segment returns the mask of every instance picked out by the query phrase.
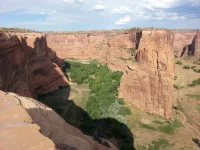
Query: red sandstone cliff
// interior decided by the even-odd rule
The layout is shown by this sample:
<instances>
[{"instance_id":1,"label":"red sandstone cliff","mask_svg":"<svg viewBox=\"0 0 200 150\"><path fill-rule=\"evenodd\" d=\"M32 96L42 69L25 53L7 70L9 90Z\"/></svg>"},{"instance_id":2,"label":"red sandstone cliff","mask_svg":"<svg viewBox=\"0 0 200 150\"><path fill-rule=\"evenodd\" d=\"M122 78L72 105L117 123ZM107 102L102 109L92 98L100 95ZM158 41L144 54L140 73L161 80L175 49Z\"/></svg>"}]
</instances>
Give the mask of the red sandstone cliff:
<instances>
[{"instance_id":1,"label":"red sandstone cliff","mask_svg":"<svg viewBox=\"0 0 200 150\"><path fill-rule=\"evenodd\" d=\"M121 81L120 92L120 97L123 97L127 101L137 107L146 111L150 113L157 114L168 118L171 116L171 112L173 96L173 88L174 68L173 45L173 33L168 30L154 30L150 31L143 31L139 47L137 53L137 58L138 66L128 66Z\"/></svg>"},{"instance_id":2,"label":"red sandstone cliff","mask_svg":"<svg viewBox=\"0 0 200 150\"><path fill-rule=\"evenodd\" d=\"M0 89L5 91L14 92L25 96L34 97L37 95L46 93L51 92L59 88L57 86L63 86L69 84L65 76L58 65L62 65L62 60L58 59L54 52L49 49L47 45L45 36L41 34L34 33L24 34L17 34L15 35L0 33Z\"/></svg>"},{"instance_id":3,"label":"red sandstone cliff","mask_svg":"<svg viewBox=\"0 0 200 150\"><path fill-rule=\"evenodd\" d=\"M47 42L49 47L56 52L59 57L64 58L89 59L95 59L103 63L106 63L110 69L124 71L124 76L122 77L120 89L120 97L122 97L128 102L148 112L160 115L168 118L171 114L171 110L173 94L174 60L173 62L173 42L174 38L172 32L167 30L162 30L156 29L143 31L139 29L132 29L134 30L120 31L103 31L83 33L71 33L47 34ZM135 56L131 53L131 48L138 49L137 59L138 63L134 63Z\"/></svg>"},{"instance_id":4,"label":"red sandstone cliff","mask_svg":"<svg viewBox=\"0 0 200 150\"><path fill-rule=\"evenodd\" d=\"M185 30L181 31L174 31L175 36L174 41L174 48L175 54L177 57L188 56L194 56L194 57L199 59L200 57L200 32L198 31L191 30L187 31L188 30L184 31Z\"/></svg>"}]
</instances>

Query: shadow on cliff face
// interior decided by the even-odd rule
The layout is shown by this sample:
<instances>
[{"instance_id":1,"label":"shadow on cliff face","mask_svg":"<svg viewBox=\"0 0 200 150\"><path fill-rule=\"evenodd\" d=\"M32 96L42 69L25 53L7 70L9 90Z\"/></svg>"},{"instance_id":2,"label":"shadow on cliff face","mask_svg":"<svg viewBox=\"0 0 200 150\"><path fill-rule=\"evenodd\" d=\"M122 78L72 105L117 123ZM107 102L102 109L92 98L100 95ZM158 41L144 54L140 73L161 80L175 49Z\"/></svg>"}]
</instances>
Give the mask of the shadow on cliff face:
<instances>
[{"instance_id":1,"label":"shadow on cliff face","mask_svg":"<svg viewBox=\"0 0 200 150\"><path fill-rule=\"evenodd\" d=\"M105 139L111 142L117 147L121 150L134 150L134 139L132 134L130 130L127 126L127 125L120 122L115 119L111 118L92 119L87 112L80 107L75 104L72 100L68 100L70 90L70 86L69 88L64 88L52 93L44 95L38 97L41 102L49 106L50 107L62 117L66 122L75 127L81 130L84 134L92 136L94 140L103 145L109 148L110 147L108 143L104 140L102 139ZM38 110L33 110L36 111Z\"/></svg>"},{"instance_id":2,"label":"shadow on cliff face","mask_svg":"<svg viewBox=\"0 0 200 150\"><path fill-rule=\"evenodd\" d=\"M42 35L37 36L35 35L31 35L25 36L27 35L18 36L14 35L10 37L5 34L1 34L0 37L0 79L0 90L7 92L13 92L18 94L22 96L31 97L37 97L38 94L42 94L54 91L60 86L68 86L67 78L63 78L64 75L60 68L64 64L62 59L58 58L55 52L52 51L47 45L46 37Z\"/></svg>"}]
</instances>

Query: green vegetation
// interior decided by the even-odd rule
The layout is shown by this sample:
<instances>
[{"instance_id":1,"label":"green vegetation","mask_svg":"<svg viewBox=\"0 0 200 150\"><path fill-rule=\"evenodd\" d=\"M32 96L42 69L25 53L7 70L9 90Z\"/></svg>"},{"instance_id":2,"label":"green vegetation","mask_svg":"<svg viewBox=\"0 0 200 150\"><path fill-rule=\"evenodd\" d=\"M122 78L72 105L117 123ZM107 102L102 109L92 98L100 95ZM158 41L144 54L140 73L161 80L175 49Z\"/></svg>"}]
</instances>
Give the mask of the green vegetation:
<instances>
[{"instance_id":1,"label":"green vegetation","mask_svg":"<svg viewBox=\"0 0 200 150\"><path fill-rule=\"evenodd\" d=\"M86 110L92 119L106 118L111 117L116 119L125 123L126 122L123 116L130 115L131 113L130 109L121 105L125 105L123 99L119 99L117 98L118 92L117 90L120 84L121 76L122 78L123 73L118 71L112 72L109 70L107 66L103 65L98 65L94 63L86 64L82 64L78 62L74 62L68 61L66 62L69 63L70 67L67 71L67 72L72 80L72 81L77 83L78 84L88 83L89 85L90 91L90 95L86 103Z\"/></svg>"},{"instance_id":2,"label":"green vegetation","mask_svg":"<svg viewBox=\"0 0 200 150\"><path fill-rule=\"evenodd\" d=\"M182 69L190 69L190 66L186 65L182 67L184 68Z\"/></svg>"},{"instance_id":3,"label":"green vegetation","mask_svg":"<svg viewBox=\"0 0 200 150\"><path fill-rule=\"evenodd\" d=\"M134 58L121 58L123 57L119 58L124 61L134 60Z\"/></svg>"},{"instance_id":4,"label":"green vegetation","mask_svg":"<svg viewBox=\"0 0 200 150\"><path fill-rule=\"evenodd\" d=\"M200 69L193 69L195 72L200 73Z\"/></svg>"},{"instance_id":5,"label":"green vegetation","mask_svg":"<svg viewBox=\"0 0 200 150\"><path fill-rule=\"evenodd\" d=\"M180 65L184 65L183 64L181 61L177 61L176 64Z\"/></svg>"},{"instance_id":6,"label":"green vegetation","mask_svg":"<svg viewBox=\"0 0 200 150\"><path fill-rule=\"evenodd\" d=\"M200 95L194 94L185 94L188 98L199 99L200 99Z\"/></svg>"},{"instance_id":7,"label":"green vegetation","mask_svg":"<svg viewBox=\"0 0 200 150\"><path fill-rule=\"evenodd\" d=\"M36 32L38 31L28 30L30 29L16 28L12 28L2 27L1 29L0 27L0 31L7 32L14 32L27 33L32 32Z\"/></svg>"},{"instance_id":8,"label":"green vegetation","mask_svg":"<svg viewBox=\"0 0 200 150\"><path fill-rule=\"evenodd\" d=\"M197 104L196 109L199 113L200 111L200 104Z\"/></svg>"},{"instance_id":9,"label":"green vegetation","mask_svg":"<svg viewBox=\"0 0 200 150\"><path fill-rule=\"evenodd\" d=\"M168 122L168 125L160 126L159 129L161 132L168 134L174 134L177 128L181 127L183 125L177 120L176 120L172 123Z\"/></svg>"},{"instance_id":10,"label":"green vegetation","mask_svg":"<svg viewBox=\"0 0 200 150\"><path fill-rule=\"evenodd\" d=\"M118 113L123 116L130 115L131 115L131 110L128 108L123 106L121 107L120 108Z\"/></svg>"},{"instance_id":11,"label":"green vegetation","mask_svg":"<svg viewBox=\"0 0 200 150\"><path fill-rule=\"evenodd\" d=\"M195 69L196 67L197 66L192 66L191 69Z\"/></svg>"},{"instance_id":12,"label":"green vegetation","mask_svg":"<svg viewBox=\"0 0 200 150\"><path fill-rule=\"evenodd\" d=\"M178 128L182 126L182 124L177 120L173 121L172 123L168 121L162 121L157 120L153 121L153 123L149 125L150 124L146 124L140 123L140 127L143 128L154 131L157 131L162 132L166 134L175 134L175 133L177 129Z\"/></svg>"},{"instance_id":13,"label":"green vegetation","mask_svg":"<svg viewBox=\"0 0 200 150\"><path fill-rule=\"evenodd\" d=\"M184 86L180 86L176 84L175 84L172 86L176 89L180 89L184 88Z\"/></svg>"},{"instance_id":14,"label":"green vegetation","mask_svg":"<svg viewBox=\"0 0 200 150\"><path fill-rule=\"evenodd\" d=\"M192 87L199 85L200 85L200 78L198 78L199 79L192 81L192 84L188 85Z\"/></svg>"},{"instance_id":15,"label":"green vegetation","mask_svg":"<svg viewBox=\"0 0 200 150\"><path fill-rule=\"evenodd\" d=\"M136 52L136 49L134 48L130 48L130 52L133 54L137 53Z\"/></svg>"},{"instance_id":16,"label":"green vegetation","mask_svg":"<svg viewBox=\"0 0 200 150\"><path fill-rule=\"evenodd\" d=\"M193 64L200 65L200 61L194 61Z\"/></svg>"},{"instance_id":17,"label":"green vegetation","mask_svg":"<svg viewBox=\"0 0 200 150\"><path fill-rule=\"evenodd\" d=\"M150 130L156 131L156 128L150 125L146 124L143 124L143 123L139 126L142 128L144 128Z\"/></svg>"},{"instance_id":18,"label":"green vegetation","mask_svg":"<svg viewBox=\"0 0 200 150\"><path fill-rule=\"evenodd\" d=\"M179 78L176 76L175 75L174 80L177 80Z\"/></svg>"},{"instance_id":19,"label":"green vegetation","mask_svg":"<svg viewBox=\"0 0 200 150\"><path fill-rule=\"evenodd\" d=\"M118 89L120 82L123 73L118 71L114 72L110 71L107 66L95 62L97 61L84 61L84 64L75 60L71 61L65 61L65 66L62 70L68 74L65 75L70 77L69 79L77 83L77 85L73 85L69 88L61 90L59 90L49 94L40 96L39 100L49 106L62 116L65 121L74 126L80 129L83 133L91 136L101 144L102 138L107 139L115 139L117 147L121 150L129 150L133 149L133 138L132 134L128 128L127 128L125 116L131 114L131 112L129 108L125 106L124 100L120 98L117 98L118 93ZM87 87L87 99L85 96L82 104L79 99L79 101L73 100L69 100L69 95L74 87L83 87ZM75 96L75 93L71 94ZM83 96L80 97L83 98Z\"/></svg>"},{"instance_id":20,"label":"green vegetation","mask_svg":"<svg viewBox=\"0 0 200 150\"><path fill-rule=\"evenodd\" d=\"M150 143L149 146L148 150L160 150L166 148L170 146L173 146L173 144L171 144L165 139L160 139L157 141L152 141L151 145Z\"/></svg>"}]
</instances>

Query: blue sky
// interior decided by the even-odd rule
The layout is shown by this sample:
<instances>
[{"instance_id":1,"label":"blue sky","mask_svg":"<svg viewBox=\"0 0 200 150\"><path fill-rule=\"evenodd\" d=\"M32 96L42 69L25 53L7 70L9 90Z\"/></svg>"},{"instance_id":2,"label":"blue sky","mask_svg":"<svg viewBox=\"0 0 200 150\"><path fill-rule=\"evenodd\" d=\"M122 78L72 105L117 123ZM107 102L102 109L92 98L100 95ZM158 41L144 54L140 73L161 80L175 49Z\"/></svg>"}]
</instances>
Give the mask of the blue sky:
<instances>
[{"instance_id":1,"label":"blue sky","mask_svg":"<svg viewBox=\"0 0 200 150\"><path fill-rule=\"evenodd\" d=\"M12 27L27 28L40 31L61 31L84 30L99 30L116 29L136 27L154 27L176 29L195 29L200 28L200 0L8 0L4 1L0 1L0 27Z\"/></svg>"}]
</instances>

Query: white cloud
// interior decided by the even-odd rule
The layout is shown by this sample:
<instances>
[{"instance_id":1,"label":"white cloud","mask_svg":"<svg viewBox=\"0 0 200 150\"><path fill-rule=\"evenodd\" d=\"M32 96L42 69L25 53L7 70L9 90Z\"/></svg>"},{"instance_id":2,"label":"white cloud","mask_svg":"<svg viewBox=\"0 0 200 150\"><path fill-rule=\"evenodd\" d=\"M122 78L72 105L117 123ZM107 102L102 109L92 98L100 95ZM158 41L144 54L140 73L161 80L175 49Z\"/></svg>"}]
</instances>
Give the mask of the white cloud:
<instances>
[{"instance_id":1,"label":"white cloud","mask_svg":"<svg viewBox=\"0 0 200 150\"><path fill-rule=\"evenodd\" d=\"M97 4L93 6L93 10L95 10L100 11L105 9L106 7L102 4Z\"/></svg>"},{"instance_id":2,"label":"white cloud","mask_svg":"<svg viewBox=\"0 0 200 150\"><path fill-rule=\"evenodd\" d=\"M60 0L66 3L78 3L82 4L83 2L83 0Z\"/></svg>"},{"instance_id":3,"label":"white cloud","mask_svg":"<svg viewBox=\"0 0 200 150\"><path fill-rule=\"evenodd\" d=\"M133 12L127 7L121 6L123 7L116 8L115 7L112 11L113 14L125 14Z\"/></svg>"},{"instance_id":4,"label":"white cloud","mask_svg":"<svg viewBox=\"0 0 200 150\"><path fill-rule=\"evenodd\" d=\"M150 10L155 10L157 8L163 9L172 8L184 6L200 6L200 0L144 0L144 4L145 8L146 8Z\"/></svg>"},{"instance_id":5,"label":"white cloud","mask_svg":"<svg viewBox=\"0 0 200 150\"><path fill-rule=\"evenodd\" d=\"M40 14L45 14L45 12L43 11L41 11Z\"/></svg>"},{"instance_id":6,"label":"white cloud","mask_svg":"<svg viewBox=\"0 0 200 150\"><path fill-rule=\"evenodd\" d=\"M121 18L120 18L113 24L117 25L121 25L129 23L131 21L131 17L130 16L126 16Z\"/></svg>"}]
</instances>

